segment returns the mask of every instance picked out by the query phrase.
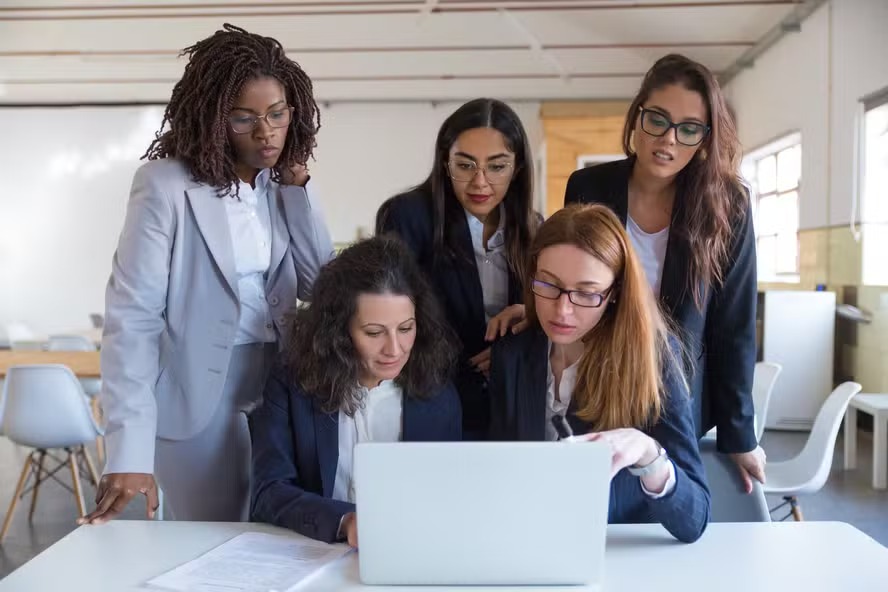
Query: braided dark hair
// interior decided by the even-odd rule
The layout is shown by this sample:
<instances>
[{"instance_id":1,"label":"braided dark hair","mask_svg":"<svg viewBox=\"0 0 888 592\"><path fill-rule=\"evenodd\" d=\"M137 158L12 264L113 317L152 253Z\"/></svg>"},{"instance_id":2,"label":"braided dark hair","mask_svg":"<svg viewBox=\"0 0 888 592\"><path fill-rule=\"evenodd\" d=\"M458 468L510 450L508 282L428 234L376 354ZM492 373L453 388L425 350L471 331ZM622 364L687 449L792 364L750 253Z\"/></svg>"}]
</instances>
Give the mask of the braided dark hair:
<instances>
[{"instance_id":1,"label":"braided dark hair","mask_svg":"<svg viewBox=\"0 0 888 592\"><path fill-rule=\"evenodd\" d=\"M232 186L236 187L235 156L228 140L228 118L234 103L245 82L260 77L274 77L284 86L287 101L295 110L281 154L271 174L274 181L280 182L280 173L298 164L305 164L312 155L316 142L315 137L320 127L320 113L313 96L312 81L297 63L286 57L283 46L275 39L248 32L227 22L221 30L183 50L181 55L189 58L182 77L174 88L159 130L143 157L152 160L170 157L181 159L189 169L195 180L218 188L220 196L230 194Z\"/></svg>"}]
</instances>

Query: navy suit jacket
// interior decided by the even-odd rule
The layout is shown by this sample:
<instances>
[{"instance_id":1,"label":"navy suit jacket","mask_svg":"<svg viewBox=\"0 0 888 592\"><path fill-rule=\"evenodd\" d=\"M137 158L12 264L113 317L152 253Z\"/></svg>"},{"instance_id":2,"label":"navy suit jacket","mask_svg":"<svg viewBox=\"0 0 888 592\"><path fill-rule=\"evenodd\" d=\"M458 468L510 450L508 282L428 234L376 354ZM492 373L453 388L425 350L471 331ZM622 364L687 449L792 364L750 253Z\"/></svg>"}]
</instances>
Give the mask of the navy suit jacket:
<instances>
[{"instance_id":1,"label":"navy suit jacket","mask_svg":"<svg viewBox=\"0 0 888 592\"><path fill-rule=\"evenodd\" d=\"M283 367L277 365L266 384L263 403L250 414L249 422L252 444L253 476L252 519L291 529L303 535L326 542L335 542L342 516L356 510L353 504L332 499L338 456L338 412L324 413L318 407L317 401L298 386L291 383ZM461 439L461 416L458 394L449 383L429 399L423 400L409 397L406 393L403 400L402 441L457 441Z\"/></svg>"},{"instance_id":2,"label":"navy suit jacket","mask_svg":"<svg viewBox=\"0 0 888 592\"><path fill-rule=\"evenodd\" d=\"M660 303L677 327L683 343L698 438L717 425L717 447L723 454L752 451L757 445L754 428L754 410L751 393L756 357L757 266L751 210L748 206L744 217L736 227L722 284L707 290L702 309L697 307L688 289L689 257L686 246L675 233L670 233L661 282ZM628 184L635 159L629 158L575 171L568 182L564 203L599 203L609 206L626 225L628 212ZM680 193L675 200L673 220L681 213L683 202Z\"/></svg>"},{"instance_id":3,"label":"navy suit jacket","mask_svg":"<svg viewBox=\"0 0 888 592\"><path fill-rule=\"evenodd\" d=\"M454 381L462 402L463 416L463 432L466 439L485 439L488 431L490 406L486 378L469 365L467 360L491 346L485 339L487 325L483 302L483 294L467 220L463 216L457 217L458 223L452 231L456 237L459 249L454 259L434 251L431 197L417 190L393 197L381 206L377 218L377 229L381 232L392 232L404 241L415 255L421 267L433 285L451 326L459 337L462 347ZM509 304L523 303L523 295L520 282L510 271L509 278Z\"/></svg>"},{"instance_id":4,"label":"navy suit jacket","mask_svg":"<svg viewBox=\"0 0 888 592\"><path fill-rule=\"evenodd\" d=\"M673 367L664 378L665 391L660 419L654 426L643 431L656 440L665 448L674 465L676 481L674 489L662 498L654 499L643 492L639 478L622 469L611 480L609 514L609 523L660 523L677 539L683 542L693 542L701 536L710 519L710 494L693 427L693 421L686 387L678 369ZM511 441L541 441L546 439L546 417L548 340L544 332L536 326L518 335L510 335L495 344L492 352L490 393L492 402L491 439ZM567 419L576 435L595 431L595 427L576 417L574 402L568 408Z\"/></svg>"}]
</instances>

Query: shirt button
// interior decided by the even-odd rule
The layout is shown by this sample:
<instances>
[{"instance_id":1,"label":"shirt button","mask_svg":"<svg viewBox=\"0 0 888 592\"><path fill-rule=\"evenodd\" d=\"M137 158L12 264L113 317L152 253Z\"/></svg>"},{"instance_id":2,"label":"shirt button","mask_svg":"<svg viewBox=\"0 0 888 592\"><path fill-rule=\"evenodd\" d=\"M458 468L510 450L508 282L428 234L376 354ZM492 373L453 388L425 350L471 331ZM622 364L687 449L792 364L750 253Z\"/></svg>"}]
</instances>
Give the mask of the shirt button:
<instances>
[{"instance_id":1,"label":"shirt button","mask_svg":"<svg viewBox=\"0 0 888 592\"><path fill-rule=\"evenodd\" d=\"M271 323L267 323L266 326L267 330L268 328L269 330L273 328L273 325Z\"/></svg>"}]
</instances>

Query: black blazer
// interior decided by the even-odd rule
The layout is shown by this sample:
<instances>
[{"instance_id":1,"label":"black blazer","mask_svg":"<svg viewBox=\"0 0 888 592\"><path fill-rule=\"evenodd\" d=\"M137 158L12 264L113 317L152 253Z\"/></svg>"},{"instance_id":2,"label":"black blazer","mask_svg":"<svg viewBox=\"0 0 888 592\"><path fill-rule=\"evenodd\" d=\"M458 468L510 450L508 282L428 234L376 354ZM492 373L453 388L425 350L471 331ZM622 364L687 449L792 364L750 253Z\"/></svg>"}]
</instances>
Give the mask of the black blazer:
<instances>
[{"instance_id":1,"label":"black blazer","mask_svg":"<svg viewBox=\"0 0 888 592\"><path fill-rule=\"evenodd\" d=\"M288 528L308 537L327 542L335 541L342 516L355 510L354 504L332 499L338 458L338 412L328 414L321 411L314 399L298 386L291 384L281 366L276 366L266 384L263 403L250 414L249 423L252 445L253 487L251 514L253 520ZM457 441L461 439L461 416L459 398L453 386L448 384L427 400L412 399L405 395L403 400L402 441Z\"/></svg>"},{"instance_id":2,"label":"black blazer","mask_svg":"<svg viewBox=\"0 0 888 592\"><path fill-rule=\"evenodd\" d=\"M381 232L393 232L402 239L415 254L420 265L432 283L450 324L460 339L462 347L455 378L455 385L462 401L464 437L468 440L486 439L490 409L486 379L468 364L468 360L491 345L484 340L487 324L484 310L482 289L474 253L468 222L461 216L457 218L458 226L452 230L458 238L458 251L454 258L435 252L433 242L433 221L431 196L417 190L391 198L381 206L377 215L377 229ZM509 304L523 303L522 285L517 277L509 271Z\"/></svg>"},{"instance_id":3,"label":"black blazer","mask_svg":"<svg viewBox=\"0 0 888 592\"><path fill-rule=\"evenodd\" d=\"M611 481L609 509L609 523L661 523L677 540L692 543L702 535L710 519L710 495L694 429L688 393L678 367L669 369L664 377L665 392L660 420L651 428L643 431L656 440L665 448L674 465L676 480L674 490L657 500L644 493L639 479L623 468ZM510 335L493 345L490 392L492 406L491 439L511 441L545 441L548 355L548 338L537 326L517 335ZM595 426L578 419L573 400L565 417L576 435L595 431Z\"/></svg>"},{"instance_id":4,"label":"black blazer","mask_svg":"<svg viewBox=\"0 0 888 592\"><path fill-rule=\"evenodd\" d=\"M754 429L754 410L751 393L756 354L757 267L751 210L748 206L744 218L735 230L723 284L707 291L702 310L698 309L688 288L687 247L670 232L661 281L660 304L675 324L683 344L698 437L717 425L718 448L723 454L751 451L757 446ZM568 182L564 203L602 203L612 208L625 225L628 213L628 184L635 159L629 158L575 171ZM673 221L683 205L682 195L676 195Z\"/></svg>"}]
</instances>

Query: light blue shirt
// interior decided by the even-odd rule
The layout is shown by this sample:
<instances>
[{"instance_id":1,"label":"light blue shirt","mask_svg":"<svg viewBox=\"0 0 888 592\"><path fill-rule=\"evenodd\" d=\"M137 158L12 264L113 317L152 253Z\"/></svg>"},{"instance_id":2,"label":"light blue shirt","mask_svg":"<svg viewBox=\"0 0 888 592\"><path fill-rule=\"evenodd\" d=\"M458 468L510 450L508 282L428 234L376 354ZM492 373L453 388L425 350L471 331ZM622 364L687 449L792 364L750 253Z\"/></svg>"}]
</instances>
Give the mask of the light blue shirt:
<instances>
[{"instance_id":1,"label":"light blue shirt","mask_svg":"<svg viewBox=\"0 0 888 592\"><path fill-rule=\"evenodd\" d=\"M488 240L486 249L483 242L484 224L473 215L466 210L466 215L471 236L475 258L481 284L486 321L497 315L508 305L509 293L508 261L506 257L505 244L505 211L501 204L499 210L500 215L498 228Z\"/></svg>"}]
</instances>

